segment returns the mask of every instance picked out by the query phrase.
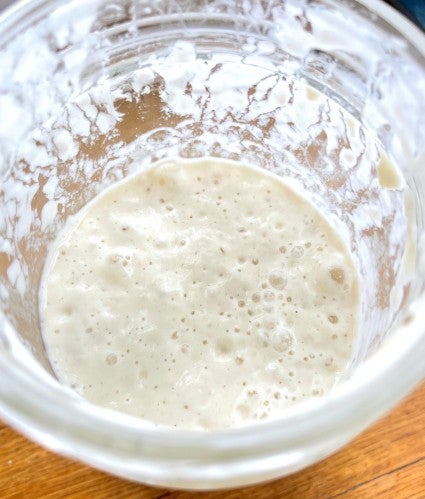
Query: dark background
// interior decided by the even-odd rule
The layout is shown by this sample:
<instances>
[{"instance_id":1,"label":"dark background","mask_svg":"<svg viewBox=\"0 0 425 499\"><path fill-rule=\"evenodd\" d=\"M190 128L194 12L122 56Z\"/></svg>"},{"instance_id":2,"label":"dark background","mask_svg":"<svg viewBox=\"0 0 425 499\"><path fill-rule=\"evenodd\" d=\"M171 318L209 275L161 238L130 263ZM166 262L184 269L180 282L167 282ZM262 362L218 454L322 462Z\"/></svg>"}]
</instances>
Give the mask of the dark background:
<instances>
[{"instance_id":1,"label":"dark background","mask_svg":"<svg viewBox=\"0 0 425 499\"><path fill-rule=\"evenodd\" d=\"M408 17L420 27L425 30L425 0L386 0L387 3L391 5L398 10Z\"/></svg>"}]
</instances>

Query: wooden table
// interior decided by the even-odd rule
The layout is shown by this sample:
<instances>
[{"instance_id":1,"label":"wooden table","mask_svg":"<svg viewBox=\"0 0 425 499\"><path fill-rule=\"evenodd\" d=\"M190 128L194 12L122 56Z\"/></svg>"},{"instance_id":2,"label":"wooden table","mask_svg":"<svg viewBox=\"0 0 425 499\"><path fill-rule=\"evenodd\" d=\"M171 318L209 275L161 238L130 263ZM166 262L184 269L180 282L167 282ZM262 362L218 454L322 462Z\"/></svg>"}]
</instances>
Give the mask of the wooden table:
<instances>
[{"instance_id":1,"label":"wooden table","mask_svg":"<svg viewBox=\"0 0 425 499\"><path fill-rule=\"evenodd\" d=\"M197 496L202 499L217 499L221 498L240 499L293 498L299 499L340 497L345 499L358 498L425 499L425 382L420 387L393 411L340 452L326 460L294 475L263 485L225 492L215 492L200 494L155 489L116 478L55 455L28 441L0 422L0 498L22 498L29 499L42 497L57 498L71 497L106 498L193 499Z\"/></svg>"}]
</instances>

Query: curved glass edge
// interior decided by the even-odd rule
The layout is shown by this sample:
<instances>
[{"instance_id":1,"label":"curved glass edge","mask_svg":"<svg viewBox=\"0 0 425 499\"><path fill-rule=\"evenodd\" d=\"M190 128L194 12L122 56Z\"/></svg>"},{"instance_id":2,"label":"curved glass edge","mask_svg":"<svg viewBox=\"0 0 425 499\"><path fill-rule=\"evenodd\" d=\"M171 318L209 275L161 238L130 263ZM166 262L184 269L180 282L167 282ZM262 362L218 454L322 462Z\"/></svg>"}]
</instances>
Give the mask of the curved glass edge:
<instances>
[{"instance_id":1,"label":"curved glass edge","mask_svg":"<svg viewBox=\"0 0 425 499\"><path fill-rule=\"evenodd\" d=\"M310 437L313 430L319 441L325 441L327 437L319 432L331 431L339 434L338 442L334 449L346 442L359 431L403 397L425 374L423 360L425 353L425 296L416 305L417 313L411 322L400 327L388 343L359 369L352 378L339 386L327 397L313 401L307 405L302 404L280 421L209 435L162 430L140 429L139 423L126 421L121 416L80 401L62 400L68 407L58 406L52 397L60 392L59 388L46 390L37 379L26 373L18 373L14 361L6 357L0 368L1 375L0 390L3 401L0 407L0 413L5 420L29 437L58 452L83 460L103 469L110 470L117 450L110 436L119 433L121 439L137 439L134 448L128 447L125 454L126 458L140 460L142 450L145 461L151 454L166 458L170 447L195 451L194 458L201 459L206 449L213 450L216 459L239 446L240 450L233 459L247 459L246 449L255 442L256 459L261 459L260 445L267 455L274 449L281 447L283 441L288 447ZM357 0L399 30L421 54L425 56L425 36L410 22L381 1ZM149 476L158 478L155 484L165 484L163 475L150 469L132 471L126 467L125 473L120 473L117 467L114 471L130 478L149 480ZM23 400L4 396L6 392L10 394L10 386L18 393L30 387L32 395L29 399ZM17 12L22 4L27 5L31 2L25 1L14 4L13 11ZM314 430L308 427L309 418L316 420ZM99 438L85 438L88 431L96 434ZM225 478L221 469L219 476L211 479L221 480ZM193 471L188 471L187 481L193 480ZM203 473L212 464L204 464ZM33 5L46 2L32 2ZM303 462L303 466L311 463ZM70 406L75 412L69 411Z\"/></svg>"}]
</instances>

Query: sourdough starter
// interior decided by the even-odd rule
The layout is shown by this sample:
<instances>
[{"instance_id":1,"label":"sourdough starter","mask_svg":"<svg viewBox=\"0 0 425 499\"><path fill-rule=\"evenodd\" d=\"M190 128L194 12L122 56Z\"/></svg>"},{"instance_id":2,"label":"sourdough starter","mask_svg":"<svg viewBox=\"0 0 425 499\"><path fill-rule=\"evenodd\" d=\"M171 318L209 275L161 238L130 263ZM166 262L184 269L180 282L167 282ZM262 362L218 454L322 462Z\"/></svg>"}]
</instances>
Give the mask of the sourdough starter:
<instances>
[{"instance_id":1,"label":"sourdough starter","mask_svg":"<svg viewBox=\"0 0 425 499\"><path fill-rule=\"evenodd\" d=\"M359 287L356 269L349 251L331 225L305 197L276 175L233 161L213 158L165 160L104 190L68 223L52 249L41 287L41 316L45 345L58 378L93 403L140 417L156 424L189 429L212 429L242 426L258 420L277 418L291 405L305 398L319 396L330 390L349 364L359 313Z\"/></svg>"}]
</instances>

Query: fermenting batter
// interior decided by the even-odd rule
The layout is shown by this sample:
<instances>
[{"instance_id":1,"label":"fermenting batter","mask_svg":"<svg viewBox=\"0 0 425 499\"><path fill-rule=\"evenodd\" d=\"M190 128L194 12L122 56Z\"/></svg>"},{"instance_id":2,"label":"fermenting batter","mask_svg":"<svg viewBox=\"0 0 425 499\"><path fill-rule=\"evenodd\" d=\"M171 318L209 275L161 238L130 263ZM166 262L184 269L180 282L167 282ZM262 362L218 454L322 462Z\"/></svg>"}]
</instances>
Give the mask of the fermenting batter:
<instances>
[{"instance_id":1,"label":"fermenting batter","mask_svg":"<svg viewBox=\"0 0 425 499\"><path fill-rule=\"evenodd\" d=\"M257 168L220 158L167 160L118 183L101 193L68 224L52 250L40 290L42 327L48 354L59 379L96 404L124 412L158 424L181 428L207 430L245 425L259 420L277 418L295 401L323 394L332 388L350 360L359 315L359 286L357 272L349 251L328 221L306 199L278 177Z\"/></svg>"}]
</instances>

